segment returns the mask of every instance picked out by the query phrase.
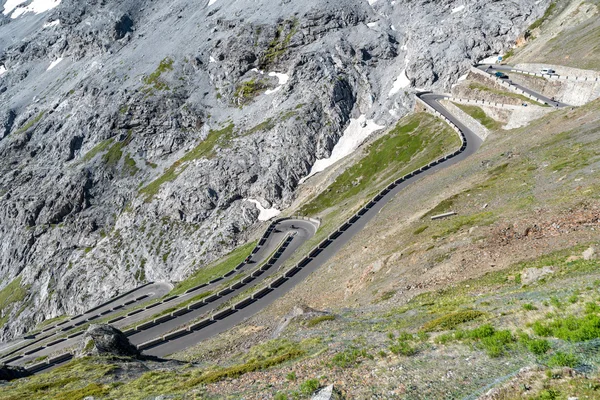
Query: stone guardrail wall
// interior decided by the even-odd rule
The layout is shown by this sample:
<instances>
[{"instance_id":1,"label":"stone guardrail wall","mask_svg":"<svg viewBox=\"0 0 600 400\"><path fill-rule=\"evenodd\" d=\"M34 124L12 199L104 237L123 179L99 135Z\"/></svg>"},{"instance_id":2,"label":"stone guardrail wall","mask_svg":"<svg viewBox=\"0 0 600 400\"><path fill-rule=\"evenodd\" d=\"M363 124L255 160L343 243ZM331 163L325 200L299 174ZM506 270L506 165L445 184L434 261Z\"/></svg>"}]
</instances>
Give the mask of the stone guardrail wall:
<instances>
[{"instance_id":1,"label":"stone guardrail wall","mask_svg":"<svg viewBox=\"0 0 600 400\"><path fill-rule=\"evenodd\" d=\"M137 345L138 350L149 349L203 329L233 314L255 302L259 299L266 296L291 278L310 263L319 254L388 194L393 189L407 180L412 178L433 167L461 154L467 147L466 137L459 127L424 101L417 95L417 102L421 103L430 112L445 121L458 134L461 141L461 147L457 150L430 163L396 180L390 184L324 240L313 248L307 256L286 271L281 276L242 300L230 307L219 311L210 317L180 329L143 343ZM123 333L130 335L175 318L209 303L239 288L240 283L247 284L246 279L255 278L270 268L281 255L291 240L289 235L281 247L277 250L275 254L265 265L243 280L212 296L190 305L185 309L177 310L172 313L136 327ZM38 372L68 360L74 356L70 353L65 353L41 363L27 367L30 372ZM268 228L259 244L274 230L276 224L288 218L284 218L274 221ZM303 218L319 224L321 221L303 217ZM200 285L191 289L196 290L204 286ZM223 279L222 277L211 282Z\"/></svg>"},{"instance_id":2,"label":"stone guardrail wall","mask_svg":"<svg viewBox=\"0 0 600 400\"><path fill-rule=\"evenodd\" d=\"M453 102L464 104L482 105L500 108L509 108L507 109L516 108L521 108L522 106L507 104L503 103L493 102L482 100L466 99L448 96L444 96L443 100L447 100Z\"/></svg>"},{"instance_id":3,"label":"stone guardrail wall","mask_svg":"<svg viewBox=\"0 0 600 400\"><path fill-rule=\"evenodd\" d=\"M486 72L479 69L475 67L471 67L471 72L478 74L485 77L493 80L500 85L507 88L511 91L518 94L522 95L530 99L546 105L549 104L545 100L541 99L522 90L511 84L505 80L491 75Z\"/></svg>"},{"instance_id":4,"label":"stone guardrail wall","mask_svg":"<svg viewBox=\"0 0 600 400\"><path fill-rule=\"evenodd\" d=\"M515 69L514 68L509 71L522 74L533 76L540 77L552 80L567 80L583 82L596 82L600 81L600 78L596 77L595 78L591 77L586 77L569 75L547 74L537 73L523 70Z\"/></svg>"}]
</instances>

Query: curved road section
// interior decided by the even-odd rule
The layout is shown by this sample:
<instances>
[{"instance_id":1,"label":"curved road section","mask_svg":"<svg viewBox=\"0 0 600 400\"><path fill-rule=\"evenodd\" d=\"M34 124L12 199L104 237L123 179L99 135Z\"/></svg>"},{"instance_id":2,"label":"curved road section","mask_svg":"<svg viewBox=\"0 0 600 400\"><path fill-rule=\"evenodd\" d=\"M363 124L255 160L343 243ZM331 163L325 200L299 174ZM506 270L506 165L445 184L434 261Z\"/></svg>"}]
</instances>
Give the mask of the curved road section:
<instances>
[{"instance_id":1,"label":"curved road section","mask_svg":"<svg viewBox=\"0 0 600 400\"><path fill-rule=\"evenodd\" d=\"M513 67L508 65L494 64L482 64L477 66L477 68L487 73L491 77L500 81L504 81L521 91L530 95L537 98L540 102L556 107L560 108L569 106L568 104L557 101L547 97L537 92L523 86L515 83L510 80L510 76L506 79L499 78L495 76L495 73L499 71L521 73Z\"/></svg>"},{"instance_id":2,"label":"curved road section","mask_svg":"<svg viewBox=\"0 0 600 400\"><path fill-rule=\"evenodd\" d=\"M179 310L139 325L125 332L139 349L148 355L163 356L188 348L203 340L229 329L260 311L278 299L326 262L344 246L374 218L388 202L407 186L421 178L458 163L476 152L482 143L481 139L445 109L439 102L444 96L431 93L421 93L416 96L429 110L446 121L458 134L461 140L461 148L391 183L346 222L313 249L297 264L285 271L279 271L283 264L300 246L314 235L319 225L315 220L293 219L278 220L271 225L259 243L264 246L263 251L255 249L251 258L261 258L257 266L242 279L210 296ZM18 365L44 355L53 355L78 343L74 340L62 340L58 343L50 343L38 349L35 348L7 363ZM73 357L69 352L48 359L44 362L27 367L33 373L55 366ZM252 293L226 308L228 302L251 287ZM274 278L267 285L263 281L270 276ZM123 322L119 320L112 325L122 326ZM205 285L189 290L200 290Z\"/></svg>"}]
</instances>

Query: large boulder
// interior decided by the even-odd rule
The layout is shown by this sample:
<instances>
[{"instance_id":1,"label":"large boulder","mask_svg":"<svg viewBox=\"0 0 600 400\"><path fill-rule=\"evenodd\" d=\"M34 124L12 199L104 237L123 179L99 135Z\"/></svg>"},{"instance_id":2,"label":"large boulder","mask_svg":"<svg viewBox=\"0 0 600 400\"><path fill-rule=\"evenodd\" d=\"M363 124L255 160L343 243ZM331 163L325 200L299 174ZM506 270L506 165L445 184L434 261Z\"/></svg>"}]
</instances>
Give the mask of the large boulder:
<instances>
[{"instance_id":1,"label":"large boulder","mask_svg":"<svg viewBox=\"0 0 600 400\"><path fill-rule=\"evenodd\" d=\"M77 354L78 357L97 355L110 355L134 357L138 357L140 354L139 350L135 347L121 331L110 325L104 324L99 325L91 325L83 336L82 342Z\"/></svg>"},{"instance_id":2,"label":"large boulder","mask_svg":"<svg viewBox=\"0 0 600 400\"><path fill-rule=\"evenodd\" d=\"M0 381L8 381L21 378L26 377L32 374L23 367L16 367L5 365L0 365Z\"/></svg>"}]
</instances>

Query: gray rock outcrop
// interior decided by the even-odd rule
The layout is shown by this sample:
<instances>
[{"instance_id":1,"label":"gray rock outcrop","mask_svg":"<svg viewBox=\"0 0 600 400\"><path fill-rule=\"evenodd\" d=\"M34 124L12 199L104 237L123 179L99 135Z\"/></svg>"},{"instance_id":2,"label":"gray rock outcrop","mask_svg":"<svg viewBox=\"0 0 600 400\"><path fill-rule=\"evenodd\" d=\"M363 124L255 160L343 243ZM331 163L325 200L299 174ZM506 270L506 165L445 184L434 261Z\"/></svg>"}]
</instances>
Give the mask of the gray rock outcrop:
<instances>
[{"instance_id":1,"label":"gray rock outcrop","mask_svg":"<svg viewBox=\"0 0 600 400\"><path fill-rule=\"evenodd\" d=\"M97 325L91 325L83 335L80 347L77 351L77 357L87 356L108 355L131 357L137 357L141 354L137 349L120 330L106 324L101 324Z\"/></svg>"},{"instance_id":2,"label":"gray rock outcrop","mask_svg":"<svg viewBox=\"0 0 600 400\"><path fill-rule=\"evenodd\" d=\"M22 334L42 320L64 314L75 314L147 281L178 281L247 240L249 230L258 223L258 209L244 198L258 199L264 207L286 208L292 203L299 180L307 175L316 160L328 157L351 119L363 114L381 125L391 125L412 108L414 87L445 90L475 62L506 49L531 22L542 15L550 0L497 1L475 0L462 9L460 0L378 1L355 0L284 2L237 0L156 2L137 0L63 0L56 8L42 14L27 13L14 19L3 15L0 26L0 80L0 272L1 288L19 277L27 293L8 310L9 322L0 329L0 341ZM410 84L391 91L404 70ZM290 79L282 86L274 72L287 75Z\"/></svg>"}]
</instances>

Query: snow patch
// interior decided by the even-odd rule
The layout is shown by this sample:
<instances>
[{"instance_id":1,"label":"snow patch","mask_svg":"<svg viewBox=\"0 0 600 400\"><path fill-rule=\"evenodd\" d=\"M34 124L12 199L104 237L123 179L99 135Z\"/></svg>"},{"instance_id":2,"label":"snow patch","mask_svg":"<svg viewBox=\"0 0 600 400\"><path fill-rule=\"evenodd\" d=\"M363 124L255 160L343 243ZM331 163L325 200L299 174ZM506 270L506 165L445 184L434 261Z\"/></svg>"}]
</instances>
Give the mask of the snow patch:
<instances>
[{"instance_id":1,"label":"snow patch","mask_svg":"<svg viewBox=\"0 0 600 400\"><path fill-rule=\"evenodd\" d=\"M479 62L479 63L484 64L494 64L498 62L499 57L503 57L505 55L501 54L497 54L486 58L480 61Z\"/></svg>"},{"instance_id":2,"label":"snow patch","mask_svg":"<svg viewBox=\"0 0 600 400\"><path fill-rule=\"evenodd\" d=\"M406 44L401 46L401 50L406 51L408 50L408 48Z\"/></svg>"},{"instance_id":3,"label":"snow patch","mask_svg":"<svg viewBox=\"0 0 600 400\"><path fill-rule=\"evenodd\" d=\"M308 176L302 179L300 183L304 182L308 178L322 171L353 152L374 132L384 128L384 126L377 125L373 120L367 120L364 114L357 119L351 119L350 123L334 148L329 158L317 160L313 166Z\"/></svg>"},{"instance_id":4,"label":"snow patch","mask_svg":"<svg viewBox=\"0 0 600 400\"><path fill-rule=\"evenodd\" d=\"M62 61L63 59L64 58L60 57L54 61L53 60L49 66L48 65L47 71L51 70L52 69Z\"/></svg>"},{"instance_id":5,"label":"snow patch","mask_svg":"<svg viewBox=\"0 0 600 400\"><path fill-rule=\"evenodd\" d=\"M281 73L270 72L268 75L273 77L277 77L279 81L279 85L285 85L289 80L289 75Z\"/></svg>"},{"instance_id":6,"label":"snow patch","mask_svg":"<svg viewBox=\"0 0 600 400\"><path fill-rule=\"evenodd\" d=\"M52 21L44 24L43 27L44 28L46 28L60 25L60 20L57 19L57 20Z\"/></svg>"},{"instance_id":7,"label":"snow patch","mask_svg":"<svg viewBox=\"0 0 600 400\"><path fill-rule=\"evenodd\" d=\"M370 28L374 28L378 26L378 22L369 22L371 23L367 23L367 26Z\"/></svg>"},{"instance_id":8,"label":"snow patch","mask_svg":"<svg viewBox=\"0 0 600 400\"><path fill-rule=\"evenodd\" d=\"M281 211L275 208L265 209L258 200L252 199L244 199L244 201L254 203L259 211L259 214L258 219L261 221L266 221L271 219L277 216L281 213Z\"/></svg>"},{"instance_id":9,"label":"snow patch","mask_svg":"<svg viewBox=\"0 0 600 400\"><path fill-rule=\"evenodd\" d=\"M282 87L283 86L278 86L274 89L269 89L265 91L266 96L267 95L270 95L275 93L279 91Z\"/></svg>"},{"instance_id":10,"label":"snow patch","mask_svg":"<svg viewBox=\"0 0 600 400\"><path fill-rule=\"evenodd\" d=\"M410 81L406 74L406 70L404 69L403 69L399 76L396 79L393 84L393 86L389 93L389 96L395 95L397 93L402 89L410 86Z\"/></svg>"},{"instance_id":11,"label":"snow patch","mask_svg":"<svg viewBox=\"0 0 600 400\"><path fill-rule=\"evenodd\" d=\"M368 0L369 5L371 5L375 4L378 0Z\"/></svg>"},{"instance_id":12,"label":"snow patch","mask_svg":"<svg viewBox=\"0 0 600 400\"><path fill-rule=\"evenodd\" d=\"M0 76L1 76L7 72L7 70L5 66L4 65L0 65Z\"/></svg>"},{"instance_id":13,"label":"snow patch","mask_svg":"<svg viewBox=\"0 0 600 400\"><path fill-rule=\"evenodd\" d=\"M262 75L264 74L264 71L262 71L257 68L250 69L252 70L250 71L254 72L258 73Z\"/></svg>"},{"instance_id":14,"label":"snow patch","mask_svg":"<svg viewBox=\"0 0 600 400\"><path fill-rule=\"evenodd\" d=\"M279 82L279 86L278 86L274 89L270 89L265 91L265 94L268 95L273 94L279 91L289 80L289 75L282 73L270 72L268 75L272 77L277 77Z\"/></svg>"},{"instance_id":15,"label":"snow patch","mask_svg":"<svg viewBox=\"0 0 600 400\"><path fill-rule=\"evenodd\" d=\"M14 19L26 13L31 12L36 14L44 12L54 8L60 4L62 0L33 0L28 6L20 7L16 7L20 4L24 2L23 0L8 0L4 7L5 7L3 14L7 15L11 14L11 18Z\"/></svg>"},{"instance_id":16,"label":"snow patch","mask_svg":"<svg viewBox=\"0 0 600 400\"><path fill-rule=\"evenodd\" d=\"M390 27L392 31L396 31L396 29L394 25L391 25Z\"/></svg>"},{"instance_id":17,"label":"snow patch","mask_svg":"<svg viewBox=\"0 0 600 400\"><path fill-rule=\"evenodd\" d=\"M213 5L217 0L209 0L208 5L209 6Z\"/></svg>"},{"instance_id":18,"label":"snow patch","mask_svg":"<svg viewBox=\"0 0 600 400\"><path fill-rule=\"evenodd\" d=\"M452 9L451 13L454 14L464 10L465 9L465 5L462 5L458 6Z\"/></svg>"},{"instance_id":19,"label":"snow patch","mask_svg":"<svg viewBox=\"0 0 600 400\"><path fill-rule=\"evenodd\" d=\"M212 56L210 56L209 61L211 63L216 63L216 59Z\"/></svg>"}]
</instances>

